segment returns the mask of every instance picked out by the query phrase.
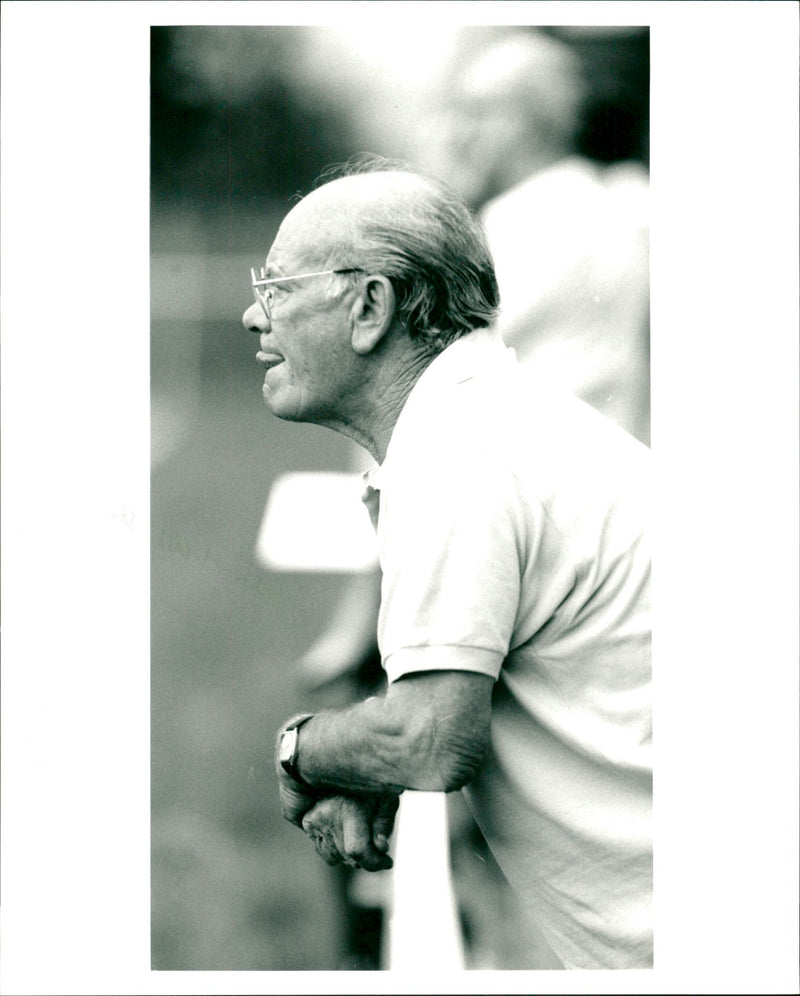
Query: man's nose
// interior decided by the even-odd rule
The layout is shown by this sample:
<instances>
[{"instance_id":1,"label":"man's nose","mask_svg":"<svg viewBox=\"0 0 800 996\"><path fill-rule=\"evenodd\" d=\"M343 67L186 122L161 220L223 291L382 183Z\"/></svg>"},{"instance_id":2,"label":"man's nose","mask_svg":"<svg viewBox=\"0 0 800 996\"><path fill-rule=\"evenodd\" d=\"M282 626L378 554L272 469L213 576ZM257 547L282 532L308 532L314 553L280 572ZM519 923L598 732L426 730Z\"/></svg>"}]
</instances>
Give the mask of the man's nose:
<instances>
[{"instance_id":1,"label":"man's nose","mask_svg":"<svg viewBox=\"0 0 800 996\"><path fill-rule=\"evenodd\" d=\"M268 331L270 324L263 309L259 303L255 302L245 310L242 318L243 324L246 329L255 333L259 333Z\"/></svg>"}]
</instances>

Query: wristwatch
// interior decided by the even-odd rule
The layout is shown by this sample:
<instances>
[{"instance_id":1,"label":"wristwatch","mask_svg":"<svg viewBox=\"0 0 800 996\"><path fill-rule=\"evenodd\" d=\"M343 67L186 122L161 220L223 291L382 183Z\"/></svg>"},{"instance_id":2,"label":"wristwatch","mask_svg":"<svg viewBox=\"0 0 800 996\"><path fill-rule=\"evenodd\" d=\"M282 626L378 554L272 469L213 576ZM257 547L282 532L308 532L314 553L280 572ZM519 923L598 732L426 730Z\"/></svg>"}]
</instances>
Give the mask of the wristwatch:
<instances>
[{"instance_id":1,"label":"wristwatch","mask_svg":"<svg viewBox=\"0 0 800 996\"><path fill-rule=\"evenodd\" d=\"M313 714L303 714L291 720L289 724L280 735L278 749L278 759L283 769L290 777L299 782L305 784L297 768L298 742L298 730L304 723L313 718Z\"/></svg>"}]
</instances>

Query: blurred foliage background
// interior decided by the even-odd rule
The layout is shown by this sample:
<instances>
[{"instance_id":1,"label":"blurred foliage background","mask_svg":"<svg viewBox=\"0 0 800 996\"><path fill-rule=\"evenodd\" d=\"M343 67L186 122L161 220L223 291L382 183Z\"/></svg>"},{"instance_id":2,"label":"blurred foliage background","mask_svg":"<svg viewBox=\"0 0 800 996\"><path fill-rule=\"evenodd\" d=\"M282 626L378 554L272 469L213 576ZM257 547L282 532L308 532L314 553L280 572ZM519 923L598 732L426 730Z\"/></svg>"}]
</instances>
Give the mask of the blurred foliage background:
<instances>
[{"instance_id":1,"label":"blurred foliage background","mask_svg":"<svg viewBox=\"0 0 800 996\"><path fill-rule=\"evenodd\" d=\"M417 24L391 30L340 30L329 27L155 27L151 34L151 402L152 452L151 519L152 659L152 959L154 969L315 970L356 967L339 962L341 918L331 878L302 835L284 823L278 811L271 757L274 730L288 715L305 707L291 665L323 627L342 584L340 575L266 573L254 559L255 540L272 481L287 470L344 470L348 451L345 439L318 427L280 423L263 406L254 337L243 330L240 316L251 300L249 266L262 263L282 216L325 166L363 150L411 159L425 137L418 126L428 87L442 80L454 60L489 35L526 28L463 28L424 37ZM582 152L601 161L632 158L647 162L649 61L647 29L547 28L579 51L592 81L592 97L581 139Z\"/></svg>"}]
</instances>

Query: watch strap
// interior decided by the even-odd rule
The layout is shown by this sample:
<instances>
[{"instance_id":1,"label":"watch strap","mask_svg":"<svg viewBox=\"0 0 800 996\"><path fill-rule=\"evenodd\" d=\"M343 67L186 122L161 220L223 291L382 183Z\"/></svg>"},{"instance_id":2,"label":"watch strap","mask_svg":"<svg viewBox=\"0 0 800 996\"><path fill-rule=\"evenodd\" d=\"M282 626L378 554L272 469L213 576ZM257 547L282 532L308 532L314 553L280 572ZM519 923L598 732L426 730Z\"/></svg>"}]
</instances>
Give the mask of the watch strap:
<instances>
[{"instance_id":1,"label":"watch strap","mask_svg":"<svg viewBox=\"0 0 800 996\"><path fill-rule=\"evenodd\" d=\"M301 776L297 767L298 750L299 740L297 732L303 724L312 718L314 714L302 714L289 721L281 735L280 752L280 763L284 771L295 781L305 784L304 780Z\"/></svg>"}]
</instances>

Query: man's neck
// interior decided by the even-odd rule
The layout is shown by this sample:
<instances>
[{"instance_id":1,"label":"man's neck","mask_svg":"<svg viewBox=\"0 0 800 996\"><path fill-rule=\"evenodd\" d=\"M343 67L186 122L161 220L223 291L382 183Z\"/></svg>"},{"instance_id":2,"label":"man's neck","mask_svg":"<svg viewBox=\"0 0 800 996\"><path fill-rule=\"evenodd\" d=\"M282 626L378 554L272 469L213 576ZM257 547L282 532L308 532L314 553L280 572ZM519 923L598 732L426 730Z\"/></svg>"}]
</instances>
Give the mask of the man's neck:
<instances>
[{"instance_id":1,"label":"man's neck","mask_svg":"<svg viewBox=\"0 0 800 996\"><path fill-rule=\"evenodd\" d=\"M323 421L319 423L349 437L366 449L379 464L384 460L392 434L401 412L413 388L436 354L409 351L405 353L399 363L381 367L372 382L366 397L360 405L354 406L345 419Z\"/></svg>"}]
</instances>

